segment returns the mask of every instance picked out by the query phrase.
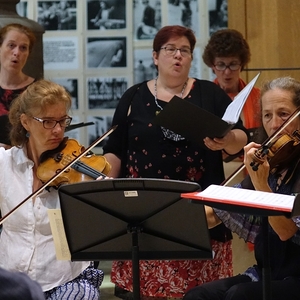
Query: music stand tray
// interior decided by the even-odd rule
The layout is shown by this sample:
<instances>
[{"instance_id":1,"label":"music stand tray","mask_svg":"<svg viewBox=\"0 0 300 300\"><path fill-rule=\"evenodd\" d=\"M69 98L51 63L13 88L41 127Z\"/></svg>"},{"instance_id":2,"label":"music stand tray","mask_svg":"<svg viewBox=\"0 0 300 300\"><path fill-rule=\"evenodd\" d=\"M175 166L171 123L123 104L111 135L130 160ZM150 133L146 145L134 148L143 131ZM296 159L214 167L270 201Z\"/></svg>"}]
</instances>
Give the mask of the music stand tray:
<instances>
[{"instance_id":1,"label":"music stand tray","mask_svg":"<svg viewBox=\"0 0 300 300\"><path fill-rule=\"evenodd\" d=\"M132 260L133 266L133 287L134 299L140 299L139 272L139 260L176 259L212 259L211 245L204 207L200 205L193 205L190 200L181 198L181 194L187 192L194 192L200 190L200 186L196 183L173 180L130 178L122 179L109 179L71 184L62 186L58 189L65 232L71 255L71 259L75 261L84 260Z\"/></svg>"}]
</instances>

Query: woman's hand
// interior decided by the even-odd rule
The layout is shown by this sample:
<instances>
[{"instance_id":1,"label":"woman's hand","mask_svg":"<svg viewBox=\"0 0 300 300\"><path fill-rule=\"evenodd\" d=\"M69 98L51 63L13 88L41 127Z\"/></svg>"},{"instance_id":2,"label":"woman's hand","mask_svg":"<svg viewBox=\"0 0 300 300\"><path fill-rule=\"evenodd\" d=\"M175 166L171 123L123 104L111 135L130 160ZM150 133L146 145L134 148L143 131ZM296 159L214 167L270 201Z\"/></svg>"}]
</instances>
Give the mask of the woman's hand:
<instances>
[{"instance_id":1,"label":"woman's hand","mask_svg":"<svg viewBox=\"0 0 300 300\"><path fill-rule=\"evenodd\" d=\"M239 129L234 129L230 131L222 138L214 138L212 139L208 137L204 138L204 143L210 150L215 151L222 150L224 149L227 153L232 155L237 153L246 145L247 141L247 136L245 132Z\"/></svg>"},{"instance_id":2,"label":"woman's hand","mask_svg":"<svg viewBox=\"0 0 300 300\"><path fill-rule=\"evenodd\" d=\"M262 157L262 159L263 163L259 164L258 168L255 172L251 166L252 162L256 162L255 157L255 153L261 146L262 145L252 142L250 143L244 147L244 163L255 189L260 191L271 192L272 192L270 186L269 188L268 180L270 169L269 162L268 164L267 156Z\"/></svg>"}]
</instances>

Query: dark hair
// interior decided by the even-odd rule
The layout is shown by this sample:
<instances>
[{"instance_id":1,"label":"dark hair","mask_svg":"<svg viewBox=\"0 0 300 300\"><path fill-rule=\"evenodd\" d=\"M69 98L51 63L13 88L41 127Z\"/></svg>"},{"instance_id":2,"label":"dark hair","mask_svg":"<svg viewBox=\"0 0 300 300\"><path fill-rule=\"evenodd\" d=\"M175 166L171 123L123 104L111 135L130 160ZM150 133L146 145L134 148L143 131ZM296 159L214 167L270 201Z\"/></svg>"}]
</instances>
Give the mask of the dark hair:
<instances>
[{"instance_id":1,"label":"dark hair","mask_svg":"<svg viewBox=\"0 0 300 300\"><path fill-rule=\"evenodd\" d=\"M250 50L249 46L247 42L239 31L232 29L224 29L214 32L205 48L202 56L203 60L207 66L211 67L214 65L214 61L216 57L238 57L241 62L241 70L243 70L245 65L249 63L251 54L250 55Z\"/></svg>"},{"instance_id":2,"label":"dark hair","mask_svg":"<svg viewBox=\"0 0 300 300\"><path fill-rule=\"evenodd\" d=\"M31 52L34 45L36 41L36 38L33 32L27 27L17 23L12 23L5 26L0 29L0 46L1 46L6 36L9 31L14 30L18 31L24 34L28 37L29 41L29 52Z\"/></svg>"},{"instance_id":3,"label":"dark hair","mask_svg":"<svg viewBox=\"0 0 300 300\"><path fill-rule=\"evenodd\" d=\"M27 142L26 131L21 122L21 115L25 114L32 117L34 113L41 112L45 111L49 105L54 105L60 103L64 103L67 111L69 111L71 106L71 97L64 87L56 83L46 80L42 79L35 82L28 86L26 90L24 91L16 98L14 100L9 111L9 120L11 124L10 136L11 144L17 146L22 146Z\"/></svg>"},{"instance_id":4,"label":"dark hair","mask_svg":"<svg viewBox=\"0 0 300 300\"><path fill-rule=\"evenodd\" d=\"M193 52L196 42L196 38L194 32L189 28L182 26L177 25L173 25L171 26L165 26L160 29L157 33L153 41L153 51L159 52L161 48L166 42L172 38L177 37L183 37L183 36L187 38L190 44L191 52Z\"/></svg>"}]
</instances>

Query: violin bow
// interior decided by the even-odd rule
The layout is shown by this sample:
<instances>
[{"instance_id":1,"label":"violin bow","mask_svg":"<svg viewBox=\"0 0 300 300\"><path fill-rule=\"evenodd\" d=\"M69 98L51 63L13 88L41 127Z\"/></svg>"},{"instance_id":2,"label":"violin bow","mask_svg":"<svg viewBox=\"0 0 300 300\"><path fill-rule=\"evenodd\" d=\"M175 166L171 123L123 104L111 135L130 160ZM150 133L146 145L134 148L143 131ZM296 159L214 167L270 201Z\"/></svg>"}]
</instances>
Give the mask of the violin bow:
<instances>
[{"instance_id":1,"label":"violin bow","mask_svg":"<svg viewBox=\"0 0 300 300\"><path fill-rule=\"evenodd\" d=\"M283 130L300 114L300 107L298 107L287 119L275 132L262 143L262 147L265 146L267 146L274 141ZM236 176L245 168L245 166L243 162L230 176L221 183L222 186L227 186L234 178Z\"/></svg>"},{"instance_id":2,"label":"violin bow","mask_svg":"<svg viewBox=\"0 0 300 300\"><path fill-rule=\"evenodd\" d=\"M106 132L101 136L98 138L87 148L79 155L73 160L70 162L64 167L60 171L47 181L38 189L33 193L26 198L21 202L14 208L0 219L0 225L13 213L31 198L36 196L63 173L64 172L68 169L81 158L87 154L93 148L107 137L116 129L118 125L114 125Z\"/></svg>"}]
</instances>

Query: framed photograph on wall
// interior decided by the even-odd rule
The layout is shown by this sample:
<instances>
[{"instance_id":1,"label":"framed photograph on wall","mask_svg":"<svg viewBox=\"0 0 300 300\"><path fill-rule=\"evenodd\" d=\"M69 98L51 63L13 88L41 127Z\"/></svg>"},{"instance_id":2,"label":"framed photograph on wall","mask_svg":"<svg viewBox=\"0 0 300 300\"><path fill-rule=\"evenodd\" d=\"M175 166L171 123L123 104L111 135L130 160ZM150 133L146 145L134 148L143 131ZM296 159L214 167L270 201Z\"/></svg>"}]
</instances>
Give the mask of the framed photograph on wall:
<instances>
[{"instance_id":1,"label":"framed photograph on wall","mask_svg":"<svg viewBox=\"0 0 300 300\"><path fill-rule=\"evenodd\" d=\"M209 33L210 35L214 33L216 31L228 27L228 13L227 9L228 3L227 5L227 0L211 0L207 3L209 3Z\"/></svg>"},{"instance_id":2,"label":"framed photograph on wall","mask_svg":"<svg viewBox=\"0 0 300 300\"><path fill-rule=\"evenodd\" d=\"M57 83L61 85L68 91L71 96L72 101L72 105L71 110L78 110L79 107L78 102L78 79L72 78L53 78L52 80Z\"/></svg>"},{"instance_id":3,"label":"framed photograph on wall","mask_svg":"<svg viewBox=\"0 0 300 300\"><path fill-rule=\"evenodd\" d=\"M153 0L143 0L139 1L134 1L133 7L134 23L134 40L145 40L150 39L152 40L157 32L161 27L162 23L161 14L161 1Z\"/></svg>"},{"instance_id":4,"label":"framed photograph on wall","mask_svg":"<svg viewBox=\"0 0 300 300\"><path fill-rule=\"evenodd\" d=\"M76 139L74 140L79 141L80 139L80 128L76 128L69 130L67 129L65 132L65 136L66 136L70 139ZM75 116L71 115L72 119L71 125L77 124L80 123L80 119L79 116Z\"/></svg>"},{"instance_id":5,"label":"framed photograph on wall","mask_svg":"<svg viewBox=\"0 0 300 300\"><path fill-rule=\"evenodd\" d=\"M168 15L169 25L179 25L187 27L192 29L197 37L201 36L200 35L199 33L200 31L199 16L198 14L199 10L198 5L198 1L196 0L180 0L182 1L174 0L169 0L168 5Z\"/></svg>"},{"instance_id":6,"label":"framed photograph on wall","mask_svg":"<svg viewBox=\"0 0 300 300\"><path fill-rule=\"evenodd\" d=\"M108 115L104 116L95 116L91 115L87 117L87 121L89 122L93 122L95 126L89 126L87 127L88 133L88 141L89 145L93 143L96 139L103 135L111 126L112 122L112 116ZM95 146L95 148L102 148L105 143L107 139L108 138L105 139ZM96 151L99 152L99 151L100 150Z\"/></svg>"},{"instance_id":7,"label":"framed photograph on wall","mask_svg":"<svg viewBox=\"0 0 300 300\"><path fill-rule=\"evenodd\" d=\"M126 7L125 0L108 0L104 1L94 0L87 0L87 30L93 30L122 29L126 27Z\"/></svg>"},{"instance_id":8,"label":"framed photograph on wall","mask_svg":"<svg viewBox=\"0 0 300 300\"><path fill-rule=\"evenodd\" d=\"M152 56L152 48L147 48L149 49L138 49L134 50L134 83L138 83L142 82L146 80L150 80L157 77L157 72L156 67L154 64Z\"/></svg>"},{"instance_id":9,"label":"framed photograph on wall","mask_svg":"<svg viewBox=\"0 0 300 300\"><path fill-rule=\"evenodd\" d=\"M115 109L121 97L128 87L128 80L123 77L91 77L87 79L87 88L88 96L87 94L88 104L88 109Z\"/></svg>"},{"instance_id":10,"label":"framed photograph on wall","mask_svg":"<svg viewBox=\"0 0 300 300\"><path fill-rule=\"evenodd\" d=\"M79 60L78 37L76 36L73 37L70 36L66 37L43 37L43 46L44 68L46 70L71 70L78 69L79 64Z\"/></svg>"},{"instance_id":11,"label":"framed photograph on wall","mask_svg":"<svg viewBox=\"0 0 300 300\"><path fill-rule=\"evenodd\" d=\"M70 1L62 0L60 1L37 1L37 22L42 26L43 26L46 31L61 30L77 30L77 1L75 0Z\"/></svg>"},{"instance_id":12,"label":"framed photograph on wall","mask_svg":"<svg viewBox=\"0 0 300 300\"><path fill-rule=\"evenodd\" d=\"M87 59L86 58L87 64L87 68L106 68L127 67L127 60L126 41L126 37L106 37L104 38L88 38L86 47Z\"/></svg>"}]
</instances>

